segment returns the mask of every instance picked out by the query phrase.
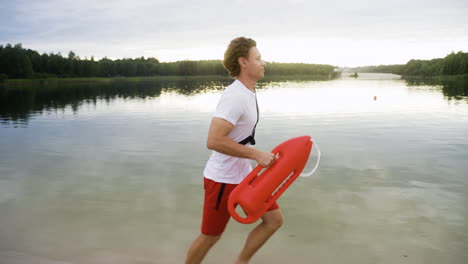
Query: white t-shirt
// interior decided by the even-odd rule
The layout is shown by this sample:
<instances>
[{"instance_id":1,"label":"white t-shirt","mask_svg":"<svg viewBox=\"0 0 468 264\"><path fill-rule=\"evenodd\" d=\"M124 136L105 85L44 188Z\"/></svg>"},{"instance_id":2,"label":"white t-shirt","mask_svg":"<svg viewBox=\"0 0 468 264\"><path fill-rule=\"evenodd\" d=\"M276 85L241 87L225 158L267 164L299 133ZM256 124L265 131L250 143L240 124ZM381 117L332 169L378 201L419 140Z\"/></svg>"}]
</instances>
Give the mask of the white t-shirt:
<instances>
[{"instance_id":1,"label":"white t-shirt","mask_svg":"<svg viewBox=\"0 0 468 264\"><path fill-rule=\"evenodd\" d=\"M257 115L256 94L243 85L239 80L236 80L225 89L218 103L214 117L222 118L233 124L234 127L228 136L237 142L239 142L251 135L253 129L257 121ZM218 182L233 184L238 184L252 171L251 161L247 159L230 156L214 151L213 151L205 167L204 173L204 177L212 180ZM248 142L246 146L253 147Z\"/></svg>"}]
</instances>

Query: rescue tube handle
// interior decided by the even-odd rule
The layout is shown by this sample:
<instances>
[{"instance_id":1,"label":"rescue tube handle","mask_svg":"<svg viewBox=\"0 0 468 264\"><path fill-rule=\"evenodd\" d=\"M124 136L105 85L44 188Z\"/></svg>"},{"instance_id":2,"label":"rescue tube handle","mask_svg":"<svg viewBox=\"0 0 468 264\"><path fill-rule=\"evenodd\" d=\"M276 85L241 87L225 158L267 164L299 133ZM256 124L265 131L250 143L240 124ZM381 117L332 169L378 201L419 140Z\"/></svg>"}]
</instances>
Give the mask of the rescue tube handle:
<instances>
[{"instance_id":1,"label":"rescue tube handle","mask_svg":"<svg viewBox=\"0 0 468 264\"><path fill-rule=\"evenodd\" d=\"M318 153L317 162L315 166L312 170L311 172L307 173L302 173L298 176L303 177L308 177L312 175L316 170L318 168L321 156L321 152L319 148L317 143L312 141L312 138L311 140L313 143L313 149L314 147L316 148ZM310 156L312 156L311 154Z\"/></svg>"},{"instance_id":2,"label":"rescue tube handle","mask_svg":"<svg viewBox=\"0 0 468 264\"><path fill-rule=\"evenodd\" d=\"M233 218L239 222L245 224L249 224L253 223L259 219L259 217L248 216L244 218L239 215L235 209L239 204L235 203L231 204L229 204L230 213Z\"/></svg>"}]
</instances>

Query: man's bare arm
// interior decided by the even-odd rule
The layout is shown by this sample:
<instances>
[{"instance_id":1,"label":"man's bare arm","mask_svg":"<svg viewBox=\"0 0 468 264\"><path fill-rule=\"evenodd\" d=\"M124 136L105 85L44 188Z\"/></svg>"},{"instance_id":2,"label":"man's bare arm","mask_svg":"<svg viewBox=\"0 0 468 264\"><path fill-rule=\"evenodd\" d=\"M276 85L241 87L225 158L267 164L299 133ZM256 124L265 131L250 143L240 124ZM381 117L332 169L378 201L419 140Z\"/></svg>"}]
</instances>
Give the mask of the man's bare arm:
<instances>
[{"instance_id":1,"label":"man's bare arm","mask_svg":"<svg viewBox=\"0 0 468 264\"><path fill-rule=\"evenodd\" d=\"M209 131L207 142L207 148L227 155L242 158L246 158L255 160L262 166L266 167L272 164L275 159L274 153L257 150L238 143L231 139L228 135L234 127L231 123L221 118L216 118L216 117L212 119Z\"/></svg>"}]
</instances>

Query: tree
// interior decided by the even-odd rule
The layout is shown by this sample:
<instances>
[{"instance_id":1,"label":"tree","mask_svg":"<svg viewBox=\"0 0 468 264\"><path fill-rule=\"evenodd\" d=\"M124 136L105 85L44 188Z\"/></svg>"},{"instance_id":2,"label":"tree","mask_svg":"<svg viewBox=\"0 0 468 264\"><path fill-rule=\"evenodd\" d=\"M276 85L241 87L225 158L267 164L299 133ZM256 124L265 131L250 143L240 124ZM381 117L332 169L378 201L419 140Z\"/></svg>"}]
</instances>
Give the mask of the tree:
<instances>
[{"instance_id":1,"label":"tree","mask_svg":"<svg viewBox=\"0 0 468 264\"><path fill-rule=\"evenodd\" d=\"M104 77L127 76L181 75L183 76L202 75L215 75L228 76L220 60L200 61L182 61L162 63L155 58L147 58L141 57L134 59L128 58L112 60L105 57L96 61L94 57L82 59L70 50L67 57L63 57L60 53L46 53L40 54L33 50L25 50L20 43L13 46L10 43L5 46L0 46L0 72L11 78L50 77L83 77L100 76ZM328 65L309 64L299 63L273 63L268 66L269 75L317 75L330 76L335 75L334 66Z\"/></svg>"},{"instance_id":2,"label":"tree","mask_svg":"<svg viewBox=\"0 0 468 264\"><path fill-rule=\"evenodd\" d=\"M76 56L74 52L72 51L71 50L68 54L68 59L71 60L75 59L75 55Z\"/></svg>"}]
</instances>

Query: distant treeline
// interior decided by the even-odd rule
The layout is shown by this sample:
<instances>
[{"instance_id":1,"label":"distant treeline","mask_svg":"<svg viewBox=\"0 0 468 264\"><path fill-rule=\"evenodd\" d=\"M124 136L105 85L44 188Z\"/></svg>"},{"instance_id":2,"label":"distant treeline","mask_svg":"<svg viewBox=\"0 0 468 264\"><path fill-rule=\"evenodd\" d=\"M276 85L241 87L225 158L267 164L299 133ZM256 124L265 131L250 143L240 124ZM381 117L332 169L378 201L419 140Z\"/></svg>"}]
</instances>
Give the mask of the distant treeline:
<instances>
[{"instance_id":1,"label":"distant treeline","mask_svg":"<svg viewBox=\"0 0 468 264\"><path fill-rule=\"evenodd\" d=\"M361 67L351 68L350 71L357 72L379 73L391 73L396 74L403 75L404 69L406 65L402 64L397 64L395 65L389 65L369 66L365 66Z\"/></svg>"},{"instance_id":2,"label":"distant treeline","mask_svg":"<svg viewBox=\"0 0 468 264\"><path fill-rule=\"evenodd\" d=\"M92 57L89 59L83 59L78 56L72 51L68 52L68 57L64 57L60 54L47 53L40 54L36 51L29 49L24 49L21 44L12 45L8 43L5 47L0 45L0 79L15 78L42 78L65 77L123 77L146 76L191 76L214 75L228 76L220 60L192 61L162 62L155 58L128 58L113 60L106 58L96 60ZM322 75L332 79L340 74L334 71L335 67L330 65L305 64L293 63L272 63L267 65L267 75Z\"/></svg>"},{"instance_id":3,"label":"distant treeline","mask_svg":"<svg viewBox=\"0 0 468 264\"><path fill-rule=\"evenodd\" d=\"M426 76L449 75L455 75L468 74L468 54L460 51L457 53L451 53L444 58L440 58L429 60L409 60L406 64L398 65L388 65L370 66L353 68L352 70L358 72L392 73L407 76Z\"/></svg>"}]
</instances>

